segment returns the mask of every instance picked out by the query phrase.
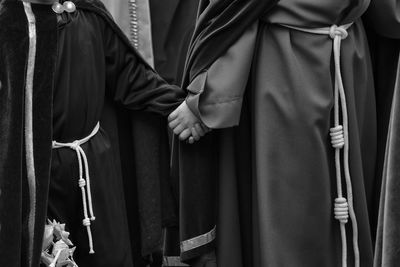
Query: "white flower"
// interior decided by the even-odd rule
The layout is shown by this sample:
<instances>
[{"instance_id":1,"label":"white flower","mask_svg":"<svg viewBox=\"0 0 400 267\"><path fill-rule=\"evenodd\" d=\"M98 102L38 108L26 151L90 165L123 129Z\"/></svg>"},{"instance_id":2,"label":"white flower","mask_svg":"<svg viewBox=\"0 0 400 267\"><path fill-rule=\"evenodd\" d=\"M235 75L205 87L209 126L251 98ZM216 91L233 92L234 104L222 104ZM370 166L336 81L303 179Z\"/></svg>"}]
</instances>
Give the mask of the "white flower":
<instances>
[{"instance_id":1,"label":"white flower","mask_svg":"<svg viewBox=\"0 0 400 267\"><path fill-rule=\"evenodd\" d=\"M73 254L76 248L71 246L74 244L69 240L69 232L65 231L65 224L60 224L54 220L52 221L48 221L48 225L45 225L44 235L41 258L43 264L50 267L78 267L78 265L74 262L73 258Z\"/></svg>"}]
</instances>

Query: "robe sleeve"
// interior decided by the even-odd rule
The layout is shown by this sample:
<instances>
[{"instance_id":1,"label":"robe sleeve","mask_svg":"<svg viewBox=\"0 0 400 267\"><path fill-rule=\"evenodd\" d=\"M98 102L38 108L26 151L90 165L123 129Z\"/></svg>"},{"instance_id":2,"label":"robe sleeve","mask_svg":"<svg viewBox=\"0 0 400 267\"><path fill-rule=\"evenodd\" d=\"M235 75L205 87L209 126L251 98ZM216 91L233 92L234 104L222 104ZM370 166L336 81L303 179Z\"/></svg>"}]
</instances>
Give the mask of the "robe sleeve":
<instances>
[{"instance_id":1,"label":"robe sleeve","mask_svg":"<svg viewBox=\"0 0 400 267\"><path fill-rule=\"evenodd\" d=\"M400 38L400 0L372 0L369 8L367 14L367 19L370 26L374 28L377 33L386 37L393 38Z\"/></svg>"},{"instance_id":2,"label":"robe sleeve","mask_svg":"<svg viewBox=\"0 0 400 267\"><path fill-rule=\"evenodd\" d=\"M166 83L150 66L145 63L143 59L128 46L111 28L106 26L104 32L106 63L106 73L107 93L111 95L115 102L128 109L133 110L150 112L165 116L172 112L184 100L185 94L179 87Z\"/></svg>"},{"instance_id":3,"label":"robe sleeve","mask_svg":"<svg viewBox=\"0 0 400 267\"><path fill-rule=\"evenodd\" d=\"M231 127L239 124L243 97L249 77L257 34L258 23L254 23L226 52L211 65L209 69L201 73L196 77L192 81L187 88L189 94L186 100L189 107L202 121L207 126L214 129Z\"/></svg>"}]
</instances>

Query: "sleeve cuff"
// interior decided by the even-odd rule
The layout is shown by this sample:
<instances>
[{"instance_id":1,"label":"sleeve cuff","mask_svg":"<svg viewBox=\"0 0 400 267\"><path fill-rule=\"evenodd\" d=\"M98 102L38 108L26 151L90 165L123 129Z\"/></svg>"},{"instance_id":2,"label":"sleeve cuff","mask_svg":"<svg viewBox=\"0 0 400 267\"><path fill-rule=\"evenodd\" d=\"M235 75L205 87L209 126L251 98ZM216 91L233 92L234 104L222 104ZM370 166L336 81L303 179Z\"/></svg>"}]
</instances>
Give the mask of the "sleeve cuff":
<instances>
[{"instance_id":1,"label":"sleeve cuff","mask_svg":"<svg viewBox=\"0 0 400 267\"><path fill-rule=\"evenodd\" d=\"M189 93L186 99L186 103L191 111L208 127L212 129L227 128L239 125L242 103L242 97L236 97L212 102L206 101L201 101L201 98L207 84L207 72L205 71L198 75L187 88Z\"/></svg>"}]
</instances>

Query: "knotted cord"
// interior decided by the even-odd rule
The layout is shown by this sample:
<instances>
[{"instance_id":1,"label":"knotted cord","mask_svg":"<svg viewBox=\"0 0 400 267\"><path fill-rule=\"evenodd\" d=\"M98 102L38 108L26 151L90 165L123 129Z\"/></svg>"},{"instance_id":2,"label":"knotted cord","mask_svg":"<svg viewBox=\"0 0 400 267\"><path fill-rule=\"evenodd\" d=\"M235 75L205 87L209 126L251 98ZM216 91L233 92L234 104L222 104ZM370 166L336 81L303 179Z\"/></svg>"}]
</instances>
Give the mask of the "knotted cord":
<instances>
[{"instance_id":1,"label":"knotted cord","mask_svg":"<svg viewBox=\"0 0 400 267\"><path fill-rule=\"evenodd\" d=\"M311 29L292 26L283 24L282 26L292 29L313 34L328 35L333 41L333 51L335 71L334 94L334 125L330 130L331 141L332 145L335 150L335 166L336 172L337 194L334 205L334 217L340 222L340 226L342 245L342 266L347 267L347 249L346 230L345 226L350 216L352 224L353 236L353 244L355 267L359 267L360 263L358 240L358 232L357 221L354 209L353 200L352 184L351 180L349 162L349 139L348 118L346 98L342 77L340 64L341 44L342 40L346 39L348 35L347 29L352 25L352 23L341 26L333 25L330 27ZM347 200L343 195L342 184L342 163L340 157L343 148L343 167L345 179ZM340 108L343 126L340 124Z\"/></svg>"},{"instance_id":2,"label":"knotted cord","mask_svg":"<svg viewBox=\"0 0 400 267\"><path fill-rule=\"evenodd\" d=\"M82 197L84 219L82 220L82 224L86 227L88 236L89 244L90 254L94 254L92 234L90 226L91 222L95 220L95 218L93 210L90 180L89 166L86 154L80 145L82 145L89 141L92 137L96 135L101 125L97 123L91 134L83 139L74 141L70 143L64 143L53 141L52 145L53 149L65 148L69 148L75 151L78 160L79 172L79 177L78 184L81 189ZM90 213L90 218L88 217Z\"/></svg>"}]
</instances>

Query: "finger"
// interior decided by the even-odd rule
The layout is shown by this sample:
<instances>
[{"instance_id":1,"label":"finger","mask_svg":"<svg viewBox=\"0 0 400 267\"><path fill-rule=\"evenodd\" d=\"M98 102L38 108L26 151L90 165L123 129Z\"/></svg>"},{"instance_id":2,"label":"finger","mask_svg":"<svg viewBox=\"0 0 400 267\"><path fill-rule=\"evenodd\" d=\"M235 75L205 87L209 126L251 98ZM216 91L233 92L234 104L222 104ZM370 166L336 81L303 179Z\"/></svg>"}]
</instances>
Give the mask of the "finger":
<instances>
[{"instance_id":1,"label":"finger","mask_svg":"<svg viewBox=\"0 0 400 267\"><path fill-rule=\"evenodd\" d=\"M169 126L172 130L173 129L179 125L180 121L179 119L176 119L170 122L169 121Z\"/></svg>"},{"instance_id":2,"label":"finger","mask_svg":"<svg viewBox=\"0 0 400 267\"><path fill-rule=\"evenodd\" d=\"M177 118L179 113L178 110L179 109L176 109L171 113L170 114L168 117L168 121L171 121Z\"/></svg>"},{"instance_id":3,"label":"finger","mask_svg":"<svg viewBox=\"0 0 400 267\"><path fill-rule=\"evenodd\" d=\"M174 134L178 135L181 134L182 131L186 129L185 128L184 125L180 124L178 126L173 129Z\"/></svg>"},{"instance_id":4,"label":"finger","mask_svg":"<svg viewBox=\"0 0 400 267\"><path fill-rule=\"evenodd\" d=\"M197 123L196 123L194 127L195 127L195 129L198 134L198 135L203 136L208 132L202 128L201 124Z\"/></svg>"},{"instance_id":5,"label":"finger","mask_svg":"<svg viewBox=\"0 0 400 267\"><path fill-rule=\"evenodd\" d=\"M191 132L190 129L185 129L180 133L179 137L181 141L185 140L190 137Z\"/></svg>"},{"instance_id":6,"label":"finger","mask_svg":"<svg viewBox=\"0 0 400 267\"><path fill-rule=\"evenodd\" d=\"M202 123L201 126L203 130L207 133L213 130Z\"/></svg>"},{"instance_id":7,"label":"finger","mask_svg":"<svg viewBox=\"0 0 400 267\"><path fill-rule=\"evenodd\" d=\"M188 141L190 143L188 144L192 144L196 141L195 140L193 137L194 136L189 137Z\"/></svg>"},{"instance_id":8,"label":"finger","mask_svg":"<svg viewBox=\"0 0 400 267\"><path fill-rule=\"evenodd\" d=\"M200 136L201 137L194 126L193 128L192 126L191 130L191 134L193 139L197 141L200 140Z\"/></svg>"}]
</instances>

